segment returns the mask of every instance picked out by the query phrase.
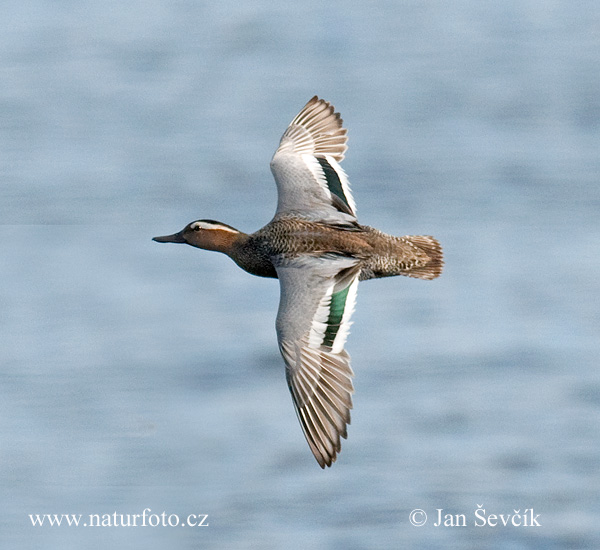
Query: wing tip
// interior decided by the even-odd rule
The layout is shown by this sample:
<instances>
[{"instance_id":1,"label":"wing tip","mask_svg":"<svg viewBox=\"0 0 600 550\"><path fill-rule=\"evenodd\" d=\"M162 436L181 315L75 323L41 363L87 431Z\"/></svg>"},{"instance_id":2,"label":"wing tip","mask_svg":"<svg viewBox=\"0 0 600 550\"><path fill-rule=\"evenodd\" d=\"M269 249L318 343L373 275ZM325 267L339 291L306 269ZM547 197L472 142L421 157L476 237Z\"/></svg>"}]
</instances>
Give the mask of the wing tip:
<instances>
[{"instance_id":1,"label":"wing tip","mask_svg":"<svg viewBox=\"0 0 600 550\"><path fill-rule=\"evenodd\" d=\"M348 437L347 428L351 424L352 396L354 389L351 379L352 374L348 364L346 364L350 372L342 373L325 367L321 372L322 377L309 394L306 385L300 378L288 379L288 383L294 403L297 416L306 440L313 455L321 468L330 467L335 462L342 447L341 440ZM350 357L343 350L340 355L344 364ZM325 356L337 355L328 351L321 350L319 356ZM343 374L348 380L341 380Z\"/></svg>"},{"instance_id":2,"label":"wing tip","mask_svg":"<svg viewBox=\"0 0 600 550\"><path fill-rule=\"evenodd\" d=\"M314 141L312 146L314 156L331 155L337 162L341 162L347 149L347 129L343 127L343 120L340 114L331 103L314 95L299 112L289 125L288 131L294 126L301 126L309 133Z\"/></svg>"}]
</instances>

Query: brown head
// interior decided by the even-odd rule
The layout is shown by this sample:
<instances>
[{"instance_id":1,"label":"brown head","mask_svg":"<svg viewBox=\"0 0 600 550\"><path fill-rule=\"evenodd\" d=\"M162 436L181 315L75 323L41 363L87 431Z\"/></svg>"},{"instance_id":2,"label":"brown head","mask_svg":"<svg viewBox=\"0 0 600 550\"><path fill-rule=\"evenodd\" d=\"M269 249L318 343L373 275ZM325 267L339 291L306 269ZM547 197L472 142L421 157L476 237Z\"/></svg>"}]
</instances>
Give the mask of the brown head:
<instances>
[{"instance_id":1,"label":"brown head","mask_svg":"<svg viewBox=\"0 0 600 550\"><path fill-rule=\"evenodd\" d=\"M228 225L214 220L198 220L189 224L181 231L172 235L154 237L153 240L157 242L179 243L186 244L203 249L229 253L235 242L243 233Z\"/></svg>"}]
</instances>

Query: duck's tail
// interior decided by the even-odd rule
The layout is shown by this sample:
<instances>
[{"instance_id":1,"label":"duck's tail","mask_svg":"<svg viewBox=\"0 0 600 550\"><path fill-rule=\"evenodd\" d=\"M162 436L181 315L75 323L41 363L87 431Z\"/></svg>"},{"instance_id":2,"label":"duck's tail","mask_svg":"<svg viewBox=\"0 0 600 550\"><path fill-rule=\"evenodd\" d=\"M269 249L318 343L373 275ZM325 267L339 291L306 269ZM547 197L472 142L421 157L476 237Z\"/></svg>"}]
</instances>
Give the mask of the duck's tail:
<instances>
[{"instance_id":1,"label":"duck's tail","mask_svg":"<svg viewBox=\"0 0 600 550\"><path fill-rule=\"evenodd\" d=\"M412 277L428 280L436 278L442 273L443 267L443 252L440 243L434 238L430 236L407 236L403 238L416 247L422 252L426 254L429 259L424 265L420 265L422 260L408 270L402 274Z\"/></svg>"}]
</instances>

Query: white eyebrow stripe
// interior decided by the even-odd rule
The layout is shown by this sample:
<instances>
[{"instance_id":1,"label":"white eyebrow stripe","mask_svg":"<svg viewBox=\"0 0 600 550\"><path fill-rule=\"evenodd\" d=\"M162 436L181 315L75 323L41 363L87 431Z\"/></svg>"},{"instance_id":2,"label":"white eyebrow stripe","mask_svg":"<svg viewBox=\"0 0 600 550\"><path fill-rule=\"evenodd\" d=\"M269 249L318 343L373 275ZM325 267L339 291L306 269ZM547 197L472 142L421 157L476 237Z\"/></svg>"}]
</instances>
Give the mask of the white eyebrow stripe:
<instances>
[{"instance_id":1,"label":"white eyebrow stripe","mask_svg":"<svg viewBox=\"0 0 600 550\"><path fill-rule=\"evenodd\" d=\"M215 224L199 221L192 223L191 228L193 229L198 228L206 230L220 230L227 231L233 233L238 233L235 229L229 227L221 224Z\"/></svg>"}]
</instances>

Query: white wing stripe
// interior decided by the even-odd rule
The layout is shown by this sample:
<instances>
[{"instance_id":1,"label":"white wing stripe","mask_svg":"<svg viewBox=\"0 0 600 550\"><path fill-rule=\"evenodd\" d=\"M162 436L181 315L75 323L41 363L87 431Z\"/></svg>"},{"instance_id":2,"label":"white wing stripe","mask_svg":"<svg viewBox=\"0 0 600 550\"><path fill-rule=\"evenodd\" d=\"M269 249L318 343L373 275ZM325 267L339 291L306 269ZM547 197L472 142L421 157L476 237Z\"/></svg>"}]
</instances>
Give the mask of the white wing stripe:
<instances>
[{"instance_id":1,"label":"white wing stripe","mask_svg":"<svg viewBox=\"0 0 600 550\"><path fill-rule=\"evenodd\" d=\"M357 212L356 205L351 190L349 181L347 176L345 172L338 162L330 155L326 155L325 158L332 168L337 174L340 180L345 197L346 200L351 210L354 213L355 217Z\"/></svg>"},{"instance_id":2,"label":"white wing stripe","mask_svg":"<svg viewBox=\"0 0 600 550\"><path fill-rule=\"evenodd\" d=\"M327 327L327 321L329 317L331 297L334 287L333 283L328 289L326 293L321 300L313 318L308 338L308 345L313 348L317 349L322 345Z\"/></svg>"},{"instance_id":3,"label":"white wing stripe","mask_svg":"<svg viewBox=\"0 0 600 550\"><path fill-rule=\"evenodd\" d=\"M327 198L331 201L331 192L328 186L327 181L323 169L317 160L313 155L309 154L303 154L301 157L303 161L309 169L315 180L321 188L326 194Z\"/></svg>"},{"instance_id":4,"label":"white wing stripe","mask_svg":"<svg viewBox=\"0 0 600 550\"><path fill-rule=\"evenodd\" d=\"M346 301L341 323L332 347L332 353L336 354L342 351L348 336L350 328L352 324L350 320L355 308L359 279L357 276L351 284L346 299Z\"/></svg>"},{"instance_id":5,"label":"white wing stripe","mask_svg":"<svg viewBox=\"0 0 600 550\"><path fill-rule=\"evenodd\" d=\"M314 315L308 337L308 344L310 348L318 349L323 345L327 331L332 302L332 297L335 286L333 283L328 289L326 293L320 301L316 311ZM332 353L337 354L341 352L347 339L352 323L350 320L355 309L358 285L358 277L356 277L349 286L345 302L343 314L336 334L331 347Z\"/></svg>"}]
</instances>

